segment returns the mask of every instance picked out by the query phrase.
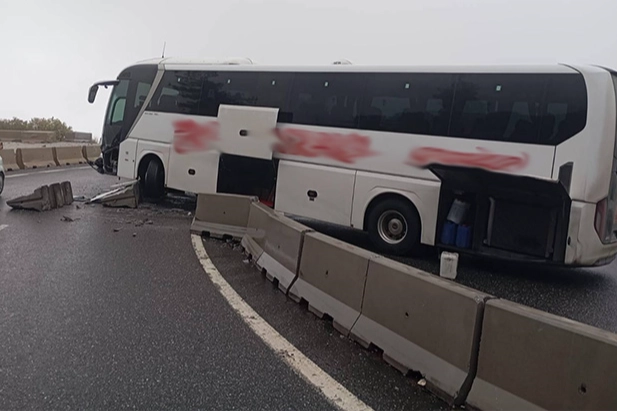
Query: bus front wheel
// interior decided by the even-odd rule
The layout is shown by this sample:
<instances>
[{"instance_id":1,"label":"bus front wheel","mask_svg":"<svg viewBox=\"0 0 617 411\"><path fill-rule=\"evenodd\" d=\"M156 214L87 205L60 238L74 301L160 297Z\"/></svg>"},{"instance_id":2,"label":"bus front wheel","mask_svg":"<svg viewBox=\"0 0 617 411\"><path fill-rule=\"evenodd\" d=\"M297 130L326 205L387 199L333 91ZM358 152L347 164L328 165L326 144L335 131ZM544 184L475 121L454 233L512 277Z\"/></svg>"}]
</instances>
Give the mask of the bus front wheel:
<instances>
[{"instance_id":1,"label":"bus front wheel","mask_svg":"<svg viewBox=\"0 0 617 411\"><path fill-rule=\"evenodd\" d=\"M143 181L144 197L157 200L164 196L165 189L164 184L164 171L163 166L158 159L151 159L149 162L143 177Z\"/></svg>"},{"instance_id":2,"label":"bus front wheel","mask_svg":"<svg viewBox=\"0 0 617 411\"><path fill-rule=\"evenodd\" d=\"M414 206L407 200L391 197L378 202L369 210L367 223L369 237L374 246L381 252L385 254L396 255L408 255L417 249L420 239L420 234L421 224L419 216Z\"/></svg>"}]
</instances>

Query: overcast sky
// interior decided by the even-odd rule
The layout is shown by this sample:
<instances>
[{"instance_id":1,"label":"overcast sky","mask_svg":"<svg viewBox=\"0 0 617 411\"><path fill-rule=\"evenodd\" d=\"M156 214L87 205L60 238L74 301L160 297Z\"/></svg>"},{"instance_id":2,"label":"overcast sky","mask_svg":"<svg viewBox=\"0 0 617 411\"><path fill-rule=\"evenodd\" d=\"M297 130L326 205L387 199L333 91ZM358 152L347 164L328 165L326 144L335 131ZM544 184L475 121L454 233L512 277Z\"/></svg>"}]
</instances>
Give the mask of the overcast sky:
<instances>
[{"instance_id":1,"label":"overcast sky","mask_svg":"<svg viewBox=\"0 0 617 411\"><path fill-rule=\"evenodd\" d=\"M265 64L328 64L343 57L357 64L389 64L574 63L597 64L617 68L617 0L217 0L0 0L0 77L2 84L0 95L0 118L58 117L77 130L100 135L108 90L101 90L94 106L86 102L88 88L95 81L115 78L121 69L135 61L160 56L164 41L168 42L165 56L199 58L250 57L255 62Z\"/></svg>"}]
</instances>

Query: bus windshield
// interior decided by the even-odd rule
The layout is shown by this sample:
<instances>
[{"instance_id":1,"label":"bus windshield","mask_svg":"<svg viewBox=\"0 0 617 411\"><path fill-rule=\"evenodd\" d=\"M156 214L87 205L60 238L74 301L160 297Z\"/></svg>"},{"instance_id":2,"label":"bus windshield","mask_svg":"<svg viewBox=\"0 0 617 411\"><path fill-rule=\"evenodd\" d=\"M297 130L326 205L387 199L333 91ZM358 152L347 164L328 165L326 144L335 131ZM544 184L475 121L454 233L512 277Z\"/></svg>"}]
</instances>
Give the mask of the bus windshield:
<instances>
[{"instance_id":1,"label":"bus windshield","mask_svg":"<svg viewBox=\"0 0 617 411\"><path fill-rule=\"evenodd\" d=\"M118 154L112 155L119 145L126 137L137 117L153 84L157 69L157 65L137 65L125 69L118 77L118 82L114 87L110 97L105 118L102 136L102 143L101 147L104 156L111 155L116 159ZM116 161L110 158L111 162Z\"/></svg>"}]
</instances>

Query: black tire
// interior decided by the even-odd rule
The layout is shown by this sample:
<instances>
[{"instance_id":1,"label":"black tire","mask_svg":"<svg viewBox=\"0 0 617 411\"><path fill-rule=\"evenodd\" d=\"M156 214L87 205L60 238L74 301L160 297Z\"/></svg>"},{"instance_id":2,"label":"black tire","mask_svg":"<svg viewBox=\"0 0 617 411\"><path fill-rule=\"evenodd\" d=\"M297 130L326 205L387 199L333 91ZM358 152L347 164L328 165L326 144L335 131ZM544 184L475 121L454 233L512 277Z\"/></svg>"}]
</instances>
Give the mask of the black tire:
<instances>
[{"instance_id":1,"label":"black tire","mask_svg":"<svg viewBox=\"0 0 617 411\"><path fill-rule=\"evenodd\" d=\"M2 194L4 188L5 178L4 174L2 173L0 173L0 194Z\"/></svg>"},{"instance_id":2,"label":"black tire","mask_svg":"<svg viewBox=\"0 0 617 411\"><path fill-rule=\"evenodd\" d=\"M143 181L143 193L145 198L156 200L160 199L165 195L164 178L165 178L163 166L158 159L152 159L149 163L144 174Z\"/></svg>"},{"instance_id":3,"label":"black tire","mask_svg":"<svg viewBox=\"0 0 617 411\"><path fill-rule=\"evenodd\" d=\"M421 224L417 210L409 201L397 198L386 198L371 207L368 213L367 220L367 230L371 241L379 252L390 255L408 255L417 251L420 242Z\"/></svg>"}]
</instances>

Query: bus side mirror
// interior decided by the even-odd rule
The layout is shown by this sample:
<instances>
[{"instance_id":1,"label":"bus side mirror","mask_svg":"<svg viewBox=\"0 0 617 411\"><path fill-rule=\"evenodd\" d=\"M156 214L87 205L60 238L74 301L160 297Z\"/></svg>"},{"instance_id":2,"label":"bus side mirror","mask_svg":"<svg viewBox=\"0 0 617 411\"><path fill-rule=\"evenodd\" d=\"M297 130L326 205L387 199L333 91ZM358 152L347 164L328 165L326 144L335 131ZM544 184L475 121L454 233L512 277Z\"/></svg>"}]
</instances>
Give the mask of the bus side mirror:
<instances>
[{"instance_id":1,"label":"bus side mirror","mask_svg":"<svg viewBox=\"0 0 617 411\"><path fill-rule=\"evenodd\" d=\"M88 101L89 103L93 103L95 100L98 90L98 85L94 85L90 87L88 97Z\"/></svg>"}]
</instances>

